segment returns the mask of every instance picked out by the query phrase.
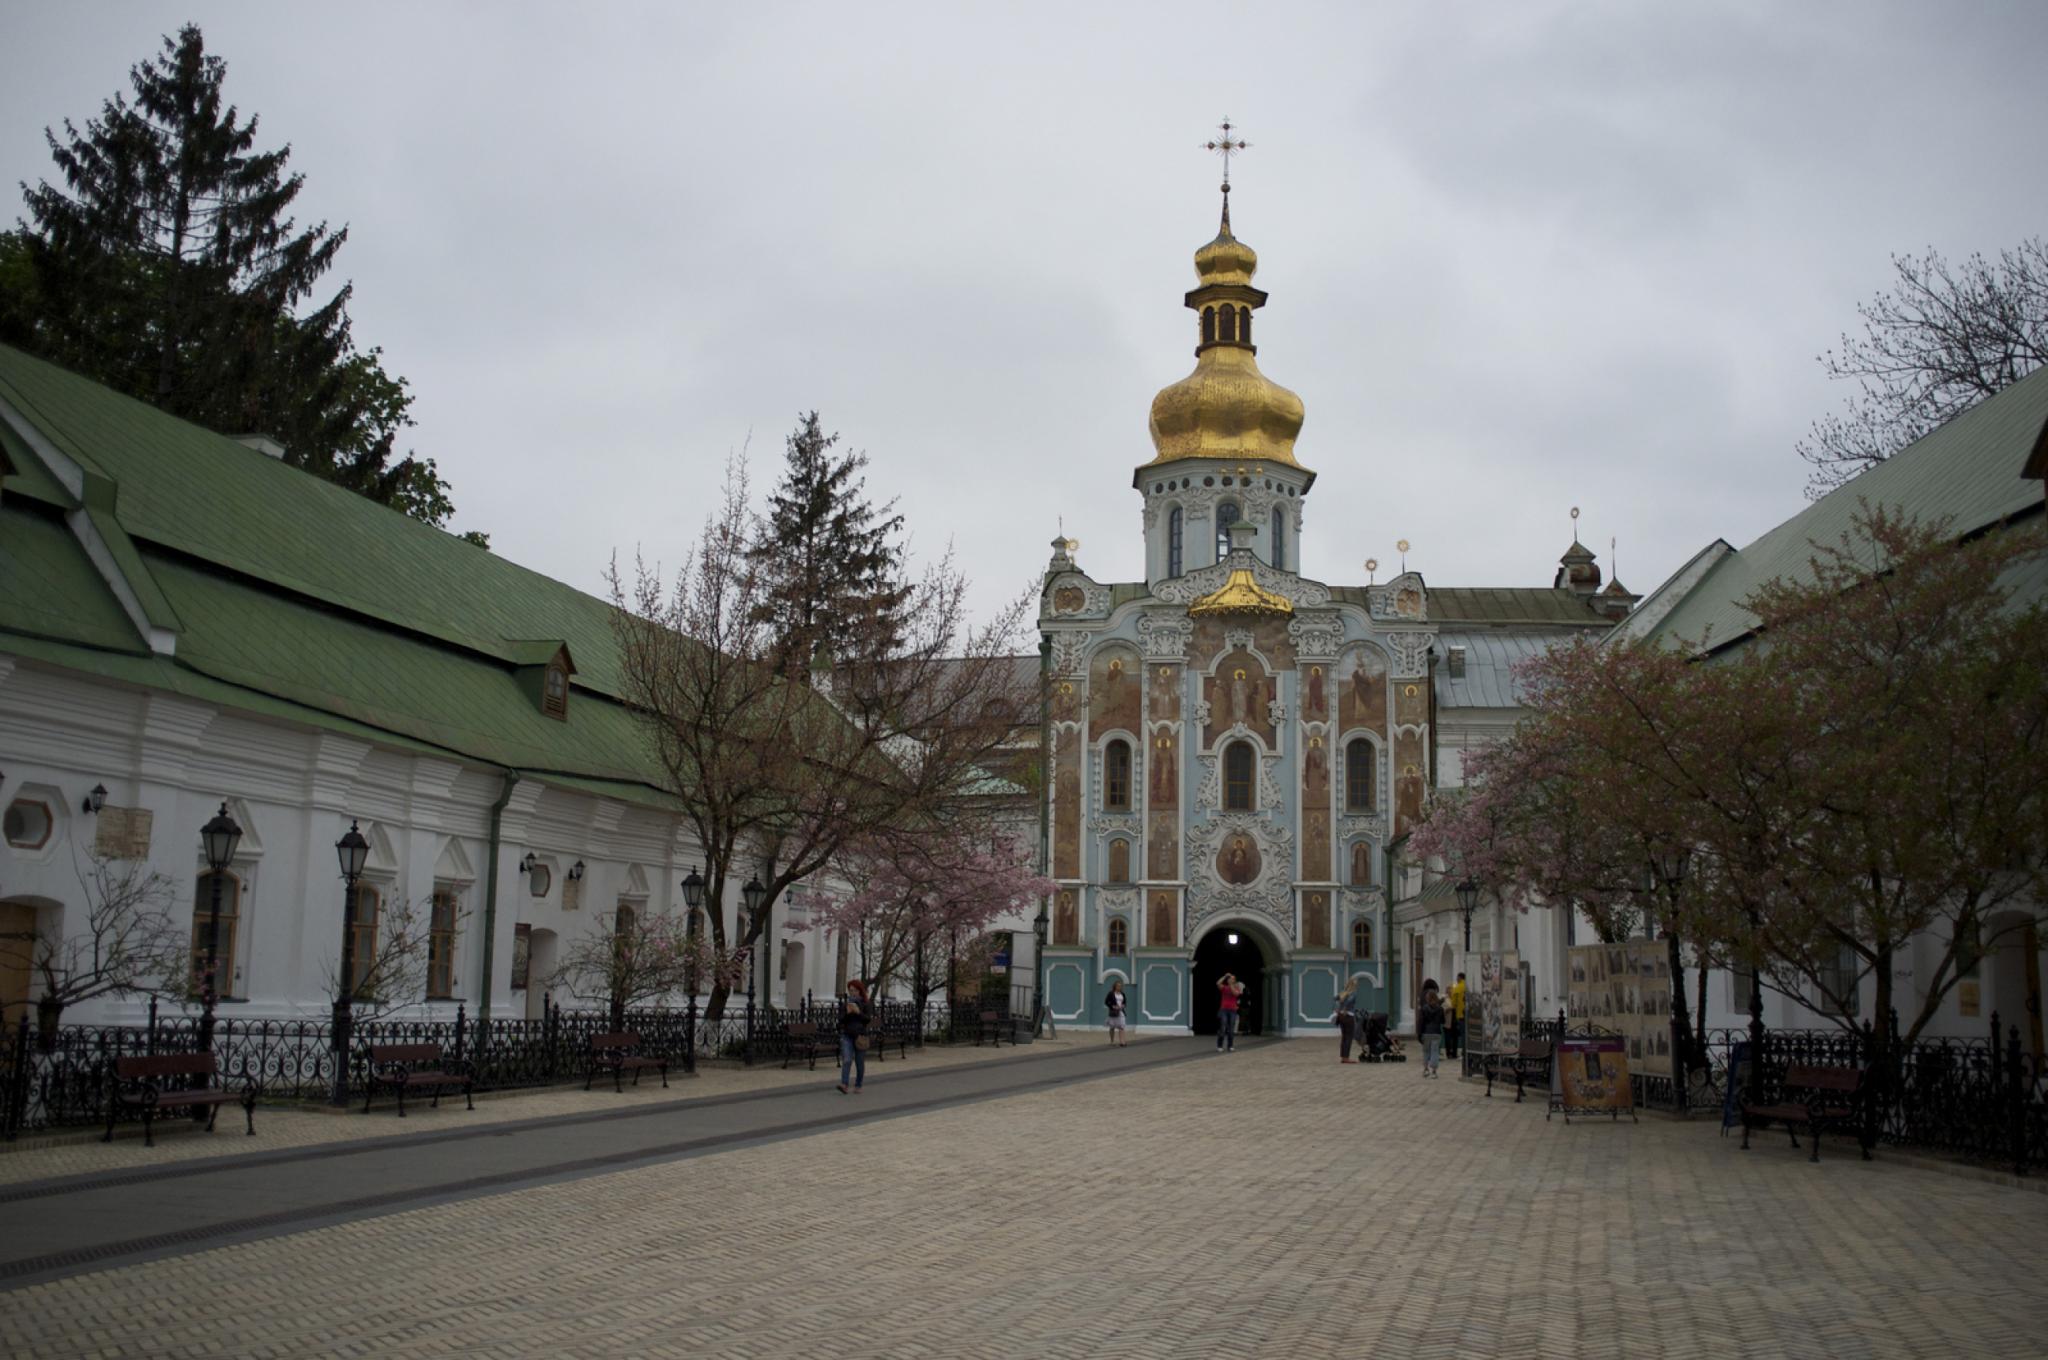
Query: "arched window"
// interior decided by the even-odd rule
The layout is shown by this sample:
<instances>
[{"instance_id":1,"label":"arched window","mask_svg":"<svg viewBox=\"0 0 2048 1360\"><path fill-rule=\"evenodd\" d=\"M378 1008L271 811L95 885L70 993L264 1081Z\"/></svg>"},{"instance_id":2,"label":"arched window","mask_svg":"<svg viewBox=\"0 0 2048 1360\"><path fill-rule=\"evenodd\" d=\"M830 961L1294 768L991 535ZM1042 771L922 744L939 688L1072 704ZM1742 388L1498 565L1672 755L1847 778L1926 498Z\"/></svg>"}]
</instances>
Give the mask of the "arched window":
<instances>
[{"instance_id":1,"label":"arched window","mask_svg":"<svg viewBox=\"0 0 2048 1360\"><path fill-rule=\"evenodd\" d=\"M1109 810L1126 811L1131 808L1131 749L1129 743L1121 739L1109 741L1105 749L1104 768L1104 807Z\"/></svg>"},{"instance_id":2,"label":"arched window","mask_svg":"<svg viewBox=\"0 0 2048 1360\"><path fill-rule=\"evenodd\" d=\"M1254 777L1254 755L1251 745L1244 741L1236 741L1226 748L1224 755L1224 809L1231 811L1249 811L1254 809L1253 781Z\"/></svg>"},{"instance_id":3,"label":"arched window","mask_svg":"<svg viewBox=\"0 0 2048 1360\"><path fill-rule=\"evenodd\" d=\"M1239 312L1239 339L1248 346L1251 342L1252 336L1251 324L1252 320L1252 314L1249 308L1242 308Z\"/></svg>"},{"instance_id":4,"label":"arched window","mask_svg":"<svg viewBox=\"0 0 2048 1360\"><path fill-rule=\"evenodd\" d=\"M1373 957L1372 948L1372 925L1370 919L1362 918L1354 921L1351 931L1351 954L1358 959L1369 959Z\"/></svg>"},{"instance_id":5,"label":"arched window","mask_svg":"<svg viewBox=\"0 0 2048 1360\"><path fill-rule=\"evenodd\" d=\"M1221 310L1218 340L1222 342L1235 342L1237 329L1236 323L1237 315L1236 309L1226 305Z\"/></svg>"},{"instance_id":6,"label":"arched window","mask_svg":"<svg viewBox=\"0 0 2048 1360\"><path fill-rule=\"evenodd\" d=\"M558 664L552 664L547 667L544 673L543 715L559 720L565 720L568 685L566 673L563 667Z\"/></svg>"},{"instance_id":7,"label":"arched window","mask_svg":"<svg viewBox=\"0 0 2048 1360\"><path fill-rule=\"evenodd\" d=\"M1272 512L1271 531L1271 565L1278 569L1285 569L1286 563L1285 521L1284 510L1279 507L1275 507Z\"/></svg>"},{"instance_id":8,"label":"arched window","mask_svg":"<svg viewBox=\"0 0 2048 1360\"><path fill-rule=\"evenodd\" d=\"M1167 576L1176 577L1183 573L1183 513L1181 508L1177 506L1170 511L1168 529L1168 553Z\"/></svg>"},{"instance_id":9,"label":"arched window","mask_svg":"<svg viewBox=\"0 0 2048 1360\"><path fill-rule=\"evenodd\" d=\"M1119 917L1110 919L1108 930L1108 953L1112 955L1125 955L1129 953L1129 923L1124 919Z\"/></svg>"},{"instance_id":10,"label":"arched window","mask_svg":"<svg viewBox=\"0 0 2048 1360\"><path fill-rule=\"evenodd\" d=\"M1203 308L1201 315L1201 339L1204 344L1213 343L1215 339L1216 325L1215 307Z\"/></svg>"},{"instance_id":11,"label":"arched window","mask_svg":"<svg viewBox=\"0 0 2048 1360\"><path fill-rule=\"evenodd\" d=\"M454 974L453 965L460 914L457 890L453 885L437 884L431 897L427 980L427 994L430 999L452 999L454 992Z\"/></svg>"},{"instance_id":12,"label":"arched window","mask_svg":"<svg viewBox=\"0 0 2048 1360\"><path fill-rule=\"evenodd\" d=\"M1372 743L1360 737L1351 741L1346 750L1345 783L1345 808L1348 813L1371 813L1376 807L1376 754Z\"/></svg>"},{"instance_id":13,"label":"arched window","mask_svg":"<svg viewBox=\"0 0 2048 1360\"><path fill-rule=\"evenodd\" d=\"M213 947L215 992L217 996L236 996L235 971L236 947L239 923L239 881L231 872L219 875L220 894L217 919L213 910L214 874L209 872L198 876L193 920L191 985L196 996L203 990L207 964L209 922L214 923Z\"/></svg>"},{"instance_id":14,"label":"arched window","mask_svg":"<svg viewBox=\"0 0 2048 1360\"><path fill-rule=\"evenodd\" d=\"M1229 528L1240 519L1240 508L1235 502L1225 501L1216 507L1216 557L1219 562L1225 558L1230 550Z\"/></svg>"}]
</instances>

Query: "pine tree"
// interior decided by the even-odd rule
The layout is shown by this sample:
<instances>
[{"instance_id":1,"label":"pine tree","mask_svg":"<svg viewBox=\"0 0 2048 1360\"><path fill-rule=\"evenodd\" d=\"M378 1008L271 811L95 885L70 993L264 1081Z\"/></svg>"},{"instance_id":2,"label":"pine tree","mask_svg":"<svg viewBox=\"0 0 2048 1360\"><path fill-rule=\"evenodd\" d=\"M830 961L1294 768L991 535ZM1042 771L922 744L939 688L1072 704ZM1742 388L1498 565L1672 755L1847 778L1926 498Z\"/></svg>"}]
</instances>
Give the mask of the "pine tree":
<instances>
[{"instance_id":1,"label":"pine tree","mask_svg":"<svg viewBox=\"0 0 2048 1360\"><path fill-rule=\"evenodd\" d=\"M201 31L187 24L154 60L131 68L133 101L114 95L82 132L67 119L63 138L45 133L64 185L21 186L30 218L0 251L0 337L184 418L228 434L265 433L280 439L290 462L438 526L453 510L433 461L393 455L397 434L411 424L408 384L384 372L379 351L355 348L347 308L352 286L345 284L322 302L315 297L348 233L322 222L301 230L289 214L303 186L303 175L287 172L291 148L256 150L259 120L224 102L225 61L206 52Z\"/></svg>"},{"instance_id":2,"label":"pine tree","mask_svg":"<svg viewBox=\"0 0 2048 1360\"><path fill-rule=\"evenodd\" d=\"M748 553L769 578L768 600L761 608L777 630L780 666L793 674L806 675L813 666L888 659L902 633L901 614L911 590L901 576L902 556L897 539L904 521L892 501L876 507L867 497L862 473L869 463L865 452L834 453L840 436L824 434L816 411L801 415L797 428L786 440L786 463L782 480L769 499L769 512L761 539Z\"/></svg>"}]
</instances>

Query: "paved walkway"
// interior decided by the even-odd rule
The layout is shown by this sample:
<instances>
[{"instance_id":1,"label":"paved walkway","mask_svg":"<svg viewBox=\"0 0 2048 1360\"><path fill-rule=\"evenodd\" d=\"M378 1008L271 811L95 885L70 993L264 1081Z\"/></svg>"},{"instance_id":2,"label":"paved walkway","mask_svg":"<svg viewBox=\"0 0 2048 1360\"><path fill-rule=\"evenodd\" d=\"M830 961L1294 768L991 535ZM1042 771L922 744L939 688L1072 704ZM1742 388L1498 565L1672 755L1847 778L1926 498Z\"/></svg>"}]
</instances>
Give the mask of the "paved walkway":
<instances>
[{"instance_id":1,"label":"paved walkway","mask_svg":"<svg viewBox=\"0 0 2048 1360\"><path fill-rule=\"evenodd\" d=\"M458 1163L477 1174L500 1165L496 1141L583 1152L634 1124L681 1142L743 1112L783 1111L741 1142L492 1193L456 1193L413 1208L27 1285L0 1301L0 1353L57 1357L94 1355L759 1356L856 1353L911 1357L1398 1356L2018 1356L2048 1352L2048 1197L1856 1155L1832 1139L1817 1167L1772 1139L1745 1155L1707 1124L1545 1123L1542 1111L1401 1066L1339 1068L1328 1044L1268 1044L1218 1058L1193 1041L1155 1041L1115 1054L1083 1045L996 1066L872 1079L865 1120L797 1128L847 1100L828 1090L744 1098L615 1121L563 1122L462 1141ZM0 1205L7 1240L57 1229L66 1193ZM234 1171L287 1179L372 1156L444 1154L387 1146ZM137 1192L211 1182L211 1174L135 1184ZM987 1099L1000 1074L1018 1093Z\"/></svg>"}]
</instances>

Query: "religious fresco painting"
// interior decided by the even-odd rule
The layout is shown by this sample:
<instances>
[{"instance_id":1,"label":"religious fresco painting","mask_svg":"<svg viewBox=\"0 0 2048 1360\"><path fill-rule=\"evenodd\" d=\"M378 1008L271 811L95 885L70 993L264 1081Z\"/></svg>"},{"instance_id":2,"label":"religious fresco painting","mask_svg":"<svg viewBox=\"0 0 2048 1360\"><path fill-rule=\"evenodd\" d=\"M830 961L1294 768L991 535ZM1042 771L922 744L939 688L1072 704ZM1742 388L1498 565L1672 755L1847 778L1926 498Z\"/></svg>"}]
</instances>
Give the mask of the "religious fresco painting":
<instances>
[{"instance_id":1,"label":"religious fresco painting","mask_svg":"<svg viewBox=\"0 0 2048 1360\"><path fill-rule=\"evenodd\" d=\"M1343 694L1342 701L1341 726L1343 731L1366 730L1385 736L1387 728L1386 662L1375 648L1361 647L1353 650L1344 663L1341 674Z\"/></svg>"},{"instance_id":2,"label":"religious fresco painting","mask_svg":"<svg viewBox=\"0 0 2048 1360\"><path fill-rule=\"evenodd\" d=\"M1155 663L1148 668L1147 693L1148 714L1151 721L1178 723L1182 715L1182 671L1179 665Z\"/></svg>"},{"instance_id":3,"label":"religious fresco painting","mask_svg":"<svg viewBox=\"0 0 2048 1360\"><path fill-rule=\"evenodd\" d=\"M1396 723L1402 725L1418 725L1428 722L1428 681L1410 679L1396 682L1394 687L1395 697L1394 715Z\"/></svg>"},{"instance_id":4,"label":"religious fresco painting","mask_svg":"<svg viewBox=\"0 0 2048 1360\"><path fill-rule=\"evenodd\" d=\"M1081 749L1079 732L1070 728L1058 733L1055 740L1054 759L1055 769L1053 793L1053 877L1060 879L1080 878L1081 798Z\"/></svg>"},{"instance_id":5,"label":"religious fresco painting","mask_svg":"<svg viewBox=\"0 0 2048 1360\"><path fill-rule=\"evenodd\" d=\"M1130 842L1126 839L1119 837L1110 840L1108 855L1108 882L1121 884L1131 882Z\"/></svg>"},{"instance_id":6,"label":"religious fresco painting","mask_svg":"<svg viewBox=\"0 0 2048 1360\"><path fill-rule=\"evenodd\" d=\"M1135 734L1141 730L1141 702L1138 652L1132 647L1111 645L1099 648L1093 656L1090 667L1089 706L1091 736L1099 737L1113 731Z\"/></svg>"},{"instance_id":7,"label":"religious fresco painting","mask_svg":"<svg viewBox=\"0 0 2048 1360\"><path fill-rule=\"evenodd\" d=\"M1311 949L1327 949L1331 947L1331 927L1328 895L1320 890L1304 894L1302 910L1302 946Z\"/></svg>"},{"instance_id":8,"label":"religious fresco painting","mask_svg":"<svg viewBox=\"0 0 2048 1360\"><path fill-rule=\"evenodd\" d=\"M1170 730L1158 730L1153 737L1149 776L1148 806L1155 811L1175 810L1178 806L1180 767L1176 739Z\"/></svg>"},{"instance_id":9,"label":"religious fresco painting","mask_svg":"<svg viewBox=\"0 0 2048 1360\"><path fill-rule=\"evenodd\" d=\"M1073 679L1061 678L1050 682L1049 711L1054 724L1078 722L1080 717L1080 688Z\"/></svg>"},{"instance_id":10,"label":"religious fresco painting","mask_svg":"<svg viewBox=\"0 0 2048 1360\"><path fill-rule=\"evenodd\" d=\"M1259 878L1262 865L1262 857L1256 840L1248 834L1240 832L1228 835L1218 849L1215 864L1217 876L1223 883L1234 886L1248 886Z\"/></svg>"},{"instance_id":11,"label":"religious fresco painting","mask_svg":"<svg viewBox=\"0 0 2048 1360\"><path fill-rule=\"evenodd\" d=\"M1324 664L1316 663L1308 666L1302 678L1302 719L1309 722L1327 722L1329 718L1329 695L1331 679Z\"/></svg>"},{"instance_id":12,"label":"religious fresco painting","mask_svg":"<svg viewBox=\"0 0 2048 1360\"><path fill-rule=\"evenodd\" d=\"M1394 782L1395 834L1400 835L1421 818L1425 786L1423 735L1419 732L1404 731L1396 736L1394 744L1395 778Z\"/></svg>"},{"instance_id":13,"label":"religious fresco painting","mask_svg":"<svg viewBox=\"0 0 2048 1360\"><path fill-rule=\"evenodd\" d=\"M1177 941L1177 908L1174 892L1158 890L1151 893L1147 915L1147 945L1153 947L1172 947Z\"/></svg>"},{"instance_id":14,"label":"religious fresco painting","mask_svg":"<svg viewBox=\"0 0 2048 1360\"><path fill-rule=\"evenodd\" d=\"M1079 915L1075 891L1067 888L1057 895L1053 919L1053 943L1061 945L1074 945L1079 943L1080 937Z\"/></svg>"},{"instance_id":15,"label":"religious fresco painting","mask_svg":"<svg viewBox=\"0 0 2048 1360\"><path fill-rule=\"evenodd\" d=\"M1205 746L1214 746L1220 736L1240 724L1261 739L1269 750L1275 746L1275 732L1269 704L1277 694L1277 686L1258 659L1248 652L1240 650L1225 655L1213 674L1204 679L1204 694L1209 704L1210 720L1204 734Z\"/></svg>"},{"instance_id":16,"label":"religious fresco painting","mask_svg":"<svg viewBox=\"0 0 2048 1360\"><path fill-rule=\"evenodd\" d=\"M1147 877L1156 880L1171 880L1179 877L1178 813L1170 810L1153 810L1148 817L1148 831L1146 841Z\"/></svg>"},{"instance_id":17,"label":"religious fresco painting","mask_svg":"<svg viewBox=\"0 0 2048 1360\"><path fill-rule=\"evenodd\" d=\"M1309 736L1304 744L1302 800L1302 878L1311 881L1331 881L1332 814L1329 807L1331 781L1327 749L1321 736Z\"/></svg>"},{"instance_id":18,"label":"religious fresco painting","mask_svg":"<svg viewBox=\"0 0 2048 1360\"><path fill-rule=\"evenodd\" d=\"M1367 841L1355 841L1350 848L1350 882L1353 886L1362 887L1370 886L1372 879L1372 868L1373 846Z\"/></svg>"}]
</instances>

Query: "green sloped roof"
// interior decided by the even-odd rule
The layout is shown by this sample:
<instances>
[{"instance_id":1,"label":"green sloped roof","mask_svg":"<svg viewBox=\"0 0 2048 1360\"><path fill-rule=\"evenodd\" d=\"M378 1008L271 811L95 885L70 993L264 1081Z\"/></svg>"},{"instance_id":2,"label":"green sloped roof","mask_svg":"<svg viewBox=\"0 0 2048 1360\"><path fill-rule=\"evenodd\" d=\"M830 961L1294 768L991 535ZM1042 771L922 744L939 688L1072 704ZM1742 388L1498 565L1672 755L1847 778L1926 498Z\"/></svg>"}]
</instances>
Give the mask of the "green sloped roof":
<instances>
[{"instance_id":1,"label":"green sloped roof","mask_svg":"<svg viewBox=\"0 0 2048 1360\"><path fill-rule=\"evenodd\" d=\"M1648 636L1717 648L1743 637L1754 627L1755 617L1740 604L1759 586L1772 579L1808 579L1813 543L1833 543L1849 532L1863 502L1903 509L1924 521L1952 516L1954 532L1963 536L2017 515L2039 512L2043 498L2040 483L2023 479L2022 471L2048 426L2048 368L2040 369L1811 504L1736 553L1727 554L1662 620Z\"/></svg>"},{"instance_id":2,"label":"green sloped roof","mask_svg":"<svg viewBox=\"0 0 2048 1360\"><path fill-rule=\"evenodd\" d=\"M0 394L67 456L118 484L117 518L129 535L383 622L508 661L515 659L509 639L562 638L578 661L577 687L617 695L620 685L607 602L522 567L259 452L6 346L0 346Z\"/></svg>"},{"instance_id":3,"label":"green sloped roof","mask_svg":"<svg viewBox=\"0 0 2048 1360\"><path fill-rule=\"evenodd\" d=\"M54 513L14 504L11 481L6 505L0 505L0 629L34 637L72 641L94 647L133 652L145 651L144 644L113 596L97 576L76 537Z\"/></svg>"}]
</instances>

